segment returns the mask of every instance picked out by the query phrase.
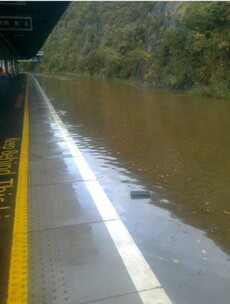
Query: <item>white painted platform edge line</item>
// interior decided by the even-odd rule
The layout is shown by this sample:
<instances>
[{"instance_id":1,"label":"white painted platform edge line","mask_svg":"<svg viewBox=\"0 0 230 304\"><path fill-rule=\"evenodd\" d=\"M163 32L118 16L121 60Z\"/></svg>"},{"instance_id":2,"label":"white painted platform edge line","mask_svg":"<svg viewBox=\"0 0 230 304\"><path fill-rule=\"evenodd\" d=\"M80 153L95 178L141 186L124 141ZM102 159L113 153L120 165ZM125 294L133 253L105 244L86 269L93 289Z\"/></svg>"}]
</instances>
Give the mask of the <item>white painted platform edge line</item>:
<instances>
[{"instance_id":1,"label":"white painted platform edge line","mask_svg":"<svg viewBox=\"0 0 230 304\"><path fill-rule=\"evenodd\" d=\"M116 211L103 189L97 180L94 174L86 161L83 157L77 158L76 155L82 155L76 144L70 135L67 129L56 112L37 80L32 76L40 91L52 115L54 120L58 125L60 131L69 148L69 149L73 156L76 164L81 174L87 188L102 218L119 253L134 284L143 303L146 304L173 304L162 287L161 286L158 280L150 267L125 226ZM108 218L114 218L119 219L116 221L107 221ZM154 288L154 292L143 292L143 290L149 290ZM90 178L94 177L94 181L86 182Z\"/></svg>"}]
</instances>

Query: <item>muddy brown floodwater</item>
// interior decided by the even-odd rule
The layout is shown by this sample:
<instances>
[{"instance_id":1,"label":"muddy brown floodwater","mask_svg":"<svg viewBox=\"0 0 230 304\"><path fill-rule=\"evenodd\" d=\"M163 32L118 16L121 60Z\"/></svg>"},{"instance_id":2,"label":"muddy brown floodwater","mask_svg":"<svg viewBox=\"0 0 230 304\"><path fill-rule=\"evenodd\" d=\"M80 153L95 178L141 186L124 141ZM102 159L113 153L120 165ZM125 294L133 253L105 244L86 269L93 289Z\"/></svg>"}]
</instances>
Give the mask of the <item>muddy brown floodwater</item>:
<instances>
[{"instance_id":1,"label":"muddy brown floodwater","mask_svg":"<svg viewBox=\"0 0 230 304\"><path fill-rule=\"evenodd\" d=\"M89 137L94 144L94 149L101 146L118 159L124 168L128 169L149 190L157 194L159 199L153 202L167 209L186 223L205 231L208 236L226 252L230 254L230 159L230 101L204 97L194 97L146 88L135 87L117 82L83 79L75 77L38 77L42 84L65 123L83 136Z\"/></svg>"}]
</instances>

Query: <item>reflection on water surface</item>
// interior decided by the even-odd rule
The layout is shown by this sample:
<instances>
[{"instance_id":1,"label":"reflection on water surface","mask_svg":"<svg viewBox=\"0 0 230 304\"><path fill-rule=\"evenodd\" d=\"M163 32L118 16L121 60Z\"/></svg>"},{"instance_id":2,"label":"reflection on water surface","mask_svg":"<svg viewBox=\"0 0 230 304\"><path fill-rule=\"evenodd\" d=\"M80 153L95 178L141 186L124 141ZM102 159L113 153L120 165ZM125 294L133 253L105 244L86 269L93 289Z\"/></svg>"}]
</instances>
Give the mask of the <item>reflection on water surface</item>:
<instances>
[{"instance_id":1,"label":"reflection on water surface","mask_svg":"<svg viewBox=\"0 0 230 304\"><path fill-rule=\"evenodd\" d=\"M111 162L119 159L121 165L138 178L141 183L149 190L158 193L159 199L153 202L172 211L174 215L181 218L187 223L206 231L209 237L215 241L226 251L230 254L230 161L229 157L230 145L230 103L226 101L208 98L189 97L156 90L134 87L114 82L74 78L60 78L44 77L39 79L60 115L67 125L74 137L79 135L84 138L82 146L100 154L106 153L117 158L111 157Z\"/></svg>"}]
</instances>

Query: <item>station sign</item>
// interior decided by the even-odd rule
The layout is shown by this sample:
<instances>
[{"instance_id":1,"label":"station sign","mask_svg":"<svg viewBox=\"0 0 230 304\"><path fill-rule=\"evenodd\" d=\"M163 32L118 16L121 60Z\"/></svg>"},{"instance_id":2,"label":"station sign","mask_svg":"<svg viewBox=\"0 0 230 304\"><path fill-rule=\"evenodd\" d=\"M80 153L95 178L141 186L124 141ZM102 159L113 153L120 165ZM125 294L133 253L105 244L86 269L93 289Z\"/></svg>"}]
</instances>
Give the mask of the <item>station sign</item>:
<instances>
[{"instance_id":1,"label":"station sign","mask_svg":"<svg viewBox=\"0 0 230 304\"><path fill-rule=\"evenodd\" d=\"M8 16L0 16L0 31L31 31L33 30L32 19L31 17L26 17Z\"/></svg>"}]
</instances>

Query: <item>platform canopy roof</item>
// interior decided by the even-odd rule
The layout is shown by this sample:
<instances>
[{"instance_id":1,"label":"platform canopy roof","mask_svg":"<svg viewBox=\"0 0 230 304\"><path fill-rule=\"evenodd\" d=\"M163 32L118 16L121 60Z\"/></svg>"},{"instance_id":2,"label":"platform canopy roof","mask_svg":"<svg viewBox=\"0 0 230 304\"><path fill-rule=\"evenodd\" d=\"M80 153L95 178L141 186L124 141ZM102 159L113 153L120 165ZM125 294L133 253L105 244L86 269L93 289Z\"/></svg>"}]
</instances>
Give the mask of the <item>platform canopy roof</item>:
<instances>
[{"instance_id":1,"label":"platform canopy roof","mask_svg":"<svg viewBox=\"0 0 230 304\"><path fill-rule=\"evenodd\" d=\"M55 25L58 21L70 3L67 1L0 1L0 48L5 46L11 52L7 51L5 56L9 56L9 53L18 59L29 59L35 56L42 46Z\"/></svg>"}]
</instances>

